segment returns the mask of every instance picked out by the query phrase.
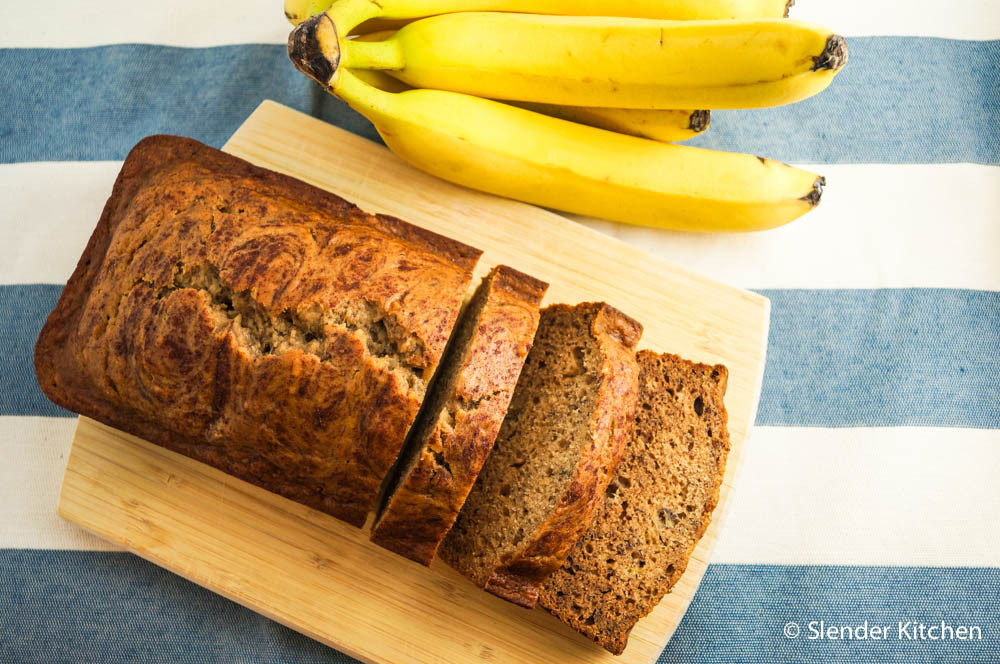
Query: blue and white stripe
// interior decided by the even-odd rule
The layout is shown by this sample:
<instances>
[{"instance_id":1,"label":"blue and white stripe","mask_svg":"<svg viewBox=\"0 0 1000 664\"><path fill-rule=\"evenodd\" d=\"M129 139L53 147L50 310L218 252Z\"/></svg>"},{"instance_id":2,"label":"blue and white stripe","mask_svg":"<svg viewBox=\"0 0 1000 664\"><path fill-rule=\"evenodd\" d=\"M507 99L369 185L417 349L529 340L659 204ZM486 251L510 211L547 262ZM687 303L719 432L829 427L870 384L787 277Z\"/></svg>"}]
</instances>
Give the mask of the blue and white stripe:
<instances>
[{"instance_id":1,"label":"blue and white stripe","mask_svg":"<svg viewBox=\"0 0 1000 664\"><path fill-rule=\"evenodd\" d=\"M665 232L585 219L580 222L709 275L762 292L773 301L769 353L757 422L712 564L684 621L661 658L661 662L1000 662L1000 355L1000 9L991 0L913 0L904 7L888 0L799 0L792 17L826 24L848 36L851 62L823 96L781 109L714 113L712 129L695 144L768 155L825 173L829 187L819 209L787 227L761 234L726 236ZM0 70L5 102L0 122L0 437L0 661L352 661L60 521L54 508L75 420L41 396L30 365L33 340L90 235L126 151L151 132L188 135L219 147L264 97L274 99L374 139L372 127L295 72L283 53L287 28L277 0L153 3L108 0L98 3L48 2L44 16L25 3L0 9ZM830 623L938 621L981 625L985 638L978 642L879 641L817 642L783 637L783 625L823 619Z\"/></svg>"},{"instance_id":2,"label":"blue and white stripe","mask_svg":"<svg viewBox=\"0 0 1000 664\"><path fill-rule=\"evenodd\" d=\"M8 104L0 162L121 159L138 139L167 128L212 144L222 144L265 96L332 121L346 119L343 105L293 70L284 45L246 44L193 49L144 44L121 44L74 49L2 49L6 70L19 72L7 83ZM692 140L691 144L757 154L795 163L938 163L949 162L1000 163L1000 137L995 120L1000 111L1000 100L992 93L1000 82L996 64L1000 56L1000 40L971 42L933 38L891 37L849 37L850 64L821 96L782 108L713 112L712 130ZM365 124L354 120L348 128L358 130ZM369 126L362 133L374 137Z\"/></svg>"}]
</instances>

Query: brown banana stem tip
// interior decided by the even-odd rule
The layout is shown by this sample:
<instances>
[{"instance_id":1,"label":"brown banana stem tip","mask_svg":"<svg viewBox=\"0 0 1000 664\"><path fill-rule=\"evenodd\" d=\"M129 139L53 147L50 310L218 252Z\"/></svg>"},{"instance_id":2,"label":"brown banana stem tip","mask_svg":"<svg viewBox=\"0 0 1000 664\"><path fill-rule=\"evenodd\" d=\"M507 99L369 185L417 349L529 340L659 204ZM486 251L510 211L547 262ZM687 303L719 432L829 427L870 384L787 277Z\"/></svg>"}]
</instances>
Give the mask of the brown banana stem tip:
<instances>
[{"instance_id":1,"label":"brown banana stem tip","mask_svg":"<svg viewBox=\"0 0 1000 664\"><path fill-rule=\"evenodd\" d=\"M287 47L289 58L297 69L325 87L327 86L339 63L339 48L332 57L324 53L317 35L318 31L325 29L332 30L335 37L336 29L332 21L325 13L321 13L307 19L295 27L289 35Z\"/></svg>"},{"instance_id":2,"label":"brown banana stem tip","mask_svg":"<svg viewBox=\"0 0 1000 664\"><path fill-rule=\"evenodd\" d=\"M813 62L812 71L825 70L838 70L848 61L848 52L846 42L844 38L838 35L831 35L827 41L824 50L819 56L813 57Z\"/></svg>"},{"instance_id":3,"label":"brown banana stem tip","mask_svg":"<svg viewBox=\"0 0 1000 664\"><path fill-rule=\"evenodd\" d=\"M689 124L689 129L694 132L699 133L703 132L709 128L710 123L711 111L709 110L696 110L691 113Z\"/></svg>"},{"instance_id":4,"label":"brown banana stem tip","mask_svg":"<svg viewBox=\"0 0 1000 664\"><path fill-rule=\"evenodd\" d=\"M788 0L785 6L784 13L784 17L788 19L790 8L795 5L795 0Z\"/></svg>"},{"instance_id":5,"label":"brown banana stem tip","mask_svg":"<svg viewBox=\"0 0 1000 664\"><path fill-rule=\"evenodd\" d=\"M825 176L818 176L814 182L811 191L800 199L808 203L812 207L816 207L820 202L826 182Z\"/></svg>"}]
</instances>

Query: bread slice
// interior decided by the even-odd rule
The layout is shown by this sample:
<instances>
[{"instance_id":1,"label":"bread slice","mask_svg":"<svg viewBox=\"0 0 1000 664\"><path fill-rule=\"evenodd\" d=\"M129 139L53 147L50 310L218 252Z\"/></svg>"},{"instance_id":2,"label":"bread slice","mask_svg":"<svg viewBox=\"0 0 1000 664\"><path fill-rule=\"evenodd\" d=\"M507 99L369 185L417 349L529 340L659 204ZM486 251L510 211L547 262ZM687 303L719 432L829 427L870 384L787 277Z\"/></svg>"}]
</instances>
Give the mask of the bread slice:
<instances>
[{"instance_id":1,"label":"bread slice","mask_svg":"<svg viewBox=\"0 0 1000 664\"><path fill-rule=\"evenodd\" d=\"M557 570L590 523L604 496L604 490L616 469L634 417L638 388L638 368L633 350L642 332L638 323L603 302L572 306L556 305L543 309L538 331L493 450L459 516L439 551L443 560L495 595L530 609L535 604L539 586L550 573Z\"/></svg>"},{"instance_id":2,"label":"bread slice","mask_svg":"<svg viewBox=\"0 0 1000 664\"><path fill-rule=\"evenodd\" d=\"M549 577L541 591L539 603L566 623L615 654L622 654L634 623L650 612L681 576L695 546L707 528L718 499L729 448L729 440L724 399L728 375L725 367L691 363L674 355L639 352L640 392L635 426L615 479L607 486L607 499L589 531L580 539L561 568Z\"/></svg>"},{"instance_id":3,"label":"bread slice","mask_svg":"<svg viewBox=\"0 0 1000 664\"><path fill-rule=\"evenodd\" d=\"M428 566L441 542L455 520L493 446L536 331L539 318L539 305L549 285L514 269L503 265L495 267L485 278L462 315L426 401L392 484L386 493L371 534L372 542Z\"/></svg>"},{"instance_id":4,"label":"bread slice","mask_svg":"<svg viewBox=\"0 0 1000 664\"><path fill-rule=\"evenodd\" d=\"M185 455L360 527L375 505L381 482L399 454L456 321L480 251L394 218L368 214L333 194L185 138L156 135L142 140L128 155L92 237L37 342L34 359L40 387L57 404Z\"/></svg>"}]
</instances>

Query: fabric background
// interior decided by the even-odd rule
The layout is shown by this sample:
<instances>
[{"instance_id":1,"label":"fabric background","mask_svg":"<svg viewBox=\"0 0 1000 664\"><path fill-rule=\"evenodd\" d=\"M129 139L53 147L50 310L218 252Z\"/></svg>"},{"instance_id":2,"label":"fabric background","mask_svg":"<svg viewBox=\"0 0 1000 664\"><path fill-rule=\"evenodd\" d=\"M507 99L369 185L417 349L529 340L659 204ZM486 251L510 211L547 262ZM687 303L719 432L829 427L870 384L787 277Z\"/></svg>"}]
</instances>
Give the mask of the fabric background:
<instances>
[{"instance_id":1,"label":"fabric background","mask_svg":"<svg viewBox=\"0 0 1000 664\"><path fill-rule=\"evenodd\" d=\"M822 206L782 229L748 236L679 234L583 218L579 222L717 278L764 293L773 301L770 345L758 418L713 563L661 662L1000 662L1000 122L1000 7L989 0L931 1L799 0L791 16L828 25L849 38L850 64L825 93L787 108L714 113L712 129L693 144L765 155L810 167L829 178ZM75 419L46 400L35 383L30 357L35 337L83 249L127 149L148 133L175 133L220 146L263 98L275 99L377 141L372 126L294 71L283 51L288 28L278 0L142 3L113 0L85 3L56 0L44 4L6 3L0 11L0 358L0 662L347 662L352 660L114 547L58 519L54 509ZM812 641L782 635L785 623L914 622L980 625L983 641Z\"/></svg>"}]
</instances>

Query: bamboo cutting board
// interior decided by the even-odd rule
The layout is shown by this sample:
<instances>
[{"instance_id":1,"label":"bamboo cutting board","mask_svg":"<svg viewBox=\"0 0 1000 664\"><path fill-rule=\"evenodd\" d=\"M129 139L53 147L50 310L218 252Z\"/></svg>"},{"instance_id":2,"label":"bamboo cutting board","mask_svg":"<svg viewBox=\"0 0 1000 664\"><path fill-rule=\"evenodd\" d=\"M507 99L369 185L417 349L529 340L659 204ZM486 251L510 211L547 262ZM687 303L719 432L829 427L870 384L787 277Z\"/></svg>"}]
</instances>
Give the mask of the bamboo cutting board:
<instances>
[{"instance_id":1,"label":"bamboo cutting board","mask_svg":"<svg viewBox=\"0 0 1000 664\"><path fill-rule=\"evenodd\" d=\"M761 296L715 282L539 208L461 188L416 171L379 145L270 101L263 102L223 148L256 164L286 173L332 191L370 211L391 214L481 248L480 276L496 263L506 263L551 283L545 303L605 300L641 321L646 326L641 347L678 353L692 360L726 364L730 371L727 403L732 448L720 501L713 520L679 583L651 614L636 625L625 653L617 659L541 610L526 611L481 591L437 560L429 570L370 544L362 531L186 458L81 416L69 457L59 505L59 514L161 566L356 658L372 662L618 662L653 663L680 621L702 577L723 520L746 436L755 414L762 377L769 318L769 302Z\"/></svg>"}]
</instances>

